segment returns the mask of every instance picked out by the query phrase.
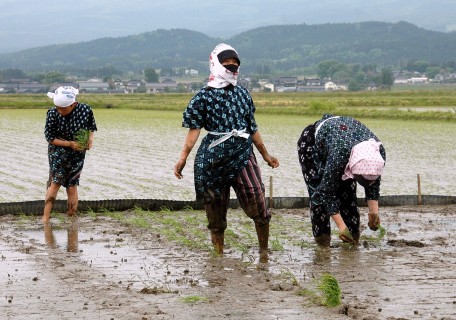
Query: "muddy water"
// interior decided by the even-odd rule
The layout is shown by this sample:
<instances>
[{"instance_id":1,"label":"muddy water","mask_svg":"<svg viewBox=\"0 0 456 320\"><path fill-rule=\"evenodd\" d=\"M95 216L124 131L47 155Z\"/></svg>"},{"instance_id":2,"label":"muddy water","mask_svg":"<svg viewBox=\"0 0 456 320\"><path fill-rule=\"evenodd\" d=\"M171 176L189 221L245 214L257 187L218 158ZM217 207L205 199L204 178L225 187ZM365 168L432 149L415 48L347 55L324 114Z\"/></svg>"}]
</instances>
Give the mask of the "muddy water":
<instances>
[{"instance_id":1,"label":"muddy water","mask_svg":"<svg viewBox=\"0 0 456 320\"><path fill-rule=\"evenodd\" d=\"M269 248L273 248L268 265L258 263L257 246L252 246L246 253L228 245L224 257L214 257L209 250L194 250L168 242L160 235L124 225L109 218L83 216L73 219L52 219L48 228L36 220L3 215L0 219L0 286L1 290L0 319L91 319L95 316L102 319L319 319L456 319L456 275L453 268L456 263L456 205L382 208L382 224L387 231L384 238L378 240L377 233L365 230L359 247L344 245L334 235L330 249L315 247L307 228L309 219L307 210L274 210ZM296 295L301 288L314 289L313 279L328 271L338 279L342 292L342 307L326 308L315 304L308 297ZM242 229L237 219L228 219L229 229L236 233L240 242L249 243L249 235L236 231ZM205 299L201 302L187 303L182 299L193 296ZM295 233L284 238L284 232ZM274 241L279 241L282 246L276 247ZM232 210L230 217L239 212Z\"/></svg>"},{"instance_id":2,"label":"muddy water","mask_svg":"<svg viewBox=\"0 0 456 320\"><path fill-rule=\"evenodd\" d=\"M181 112L157 112L126 110L97 110L95 112L99 131L95 135L94 148L88 152L79 190L81 200L92 200L134 198L147 199L194 200L193 177L193 162L195 151L191 154L184 172L184 179L178 181L173 174L173 166L179 155L186 131L180 127ZM417 174L421 174L422 194L453 195L456 188L456 149L454 145L456 126L452 123L405 122L397 121L373 121L365 121L382 140L387 150L387 161L381 189L382 195L409 195L417 193ZM0 119L0 203L43 199L48 172L47 147L43 134L45 110L1 110ZM257 120L264 140L270 153L278 157L282 165L277 170L273 170L260 160L265 185L269 193L271 177L273 182L273 195L279 197L292 197L307 196L297 159L296 142L303 128L315 119L279 115L275 116L258 115ZM62 189L58 197L66 197ZM359 194L363 195L360 187Z\"/></svg>"}]
</instances>

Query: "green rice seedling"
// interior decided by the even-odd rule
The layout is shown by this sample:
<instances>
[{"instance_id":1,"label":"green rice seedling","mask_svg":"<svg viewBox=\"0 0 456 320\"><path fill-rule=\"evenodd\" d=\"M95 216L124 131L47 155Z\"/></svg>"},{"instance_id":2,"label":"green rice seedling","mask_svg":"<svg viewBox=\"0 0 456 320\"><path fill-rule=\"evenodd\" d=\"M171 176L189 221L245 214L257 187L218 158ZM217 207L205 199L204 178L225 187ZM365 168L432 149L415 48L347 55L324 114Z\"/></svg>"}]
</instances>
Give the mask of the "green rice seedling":
<instances>
[{"instance_id":1,"label":"green rice seedling","mask_svg":"<svg viewBox=\"0 0 456 320\"><path fill-rule=\"evenodd\" d=\"M275 238L271 240L271 247L273 251L284 251L284 247L281 243L279 239L276 236Z\"/></svg>"},{"instance_id":2,"label":"green rice seedling","mask_svg":"<svg viewBox=\"0 0 456 320\"><path fill-rule=\"evenodd\" d=\"M337 279L332 275L327 273L321 275L317 282L317 288L321 295L321 303L325 306L330 307L334 307L340 305L341 301L341 290L338 283Z\"/></svg>"},{"instance_id":3,"label":"green rice seedling","mask_svg":"<svg viewBox=\"0 0 456 320\"><path fill-rule=\"evenodd\" d=\"M90 131L86 129L81 128L75 135L75 140L79 147L83 150L87 150L90 135Z\"/></svg>"},{"instance_id":4,"label":"green rice seedling","mask_svg":"<svg viewBox=\"0 0 456 320\"><path fill-rule=\"evenodd\" d=\"M143 208L136 206L134 206L133 209L134 213L137 214L141 214L141 215L145 213L146 212Z\"/></svg>"},{"instance_id":5,"label":"green rice seedling","mask_svg":"<svg viewBox=\"0 0 456 320\"><path fill-rule=\"evenodd\" d=\"M183 209L181 210L186 211L194 211L194 209L189 205L185 205Z\"/></svg>"},{"instance_id":6,"label":"green rice seedling","mask_svg":"<svg viewBox=\"0 0 456 320\"><path fill-rule=\"evenodd\" d=\"M129 220L128 219L128 223L137 227L145 228L149 228L150 226L149 222L143 217L135 217Z\"/></svg>"},{"instance_id":7,"label":"green rice seedling","mask_svg":"<svg viewBox=\"0 0 456 320\"><path fill-rule=\"evenodd\" d=\"M180 300L185 303L191 303L204 302L208 302L209 300L208 298L199 296L185 296L187 297L182 297Z\"/></svg>"},{"instance_id":8,"label":"green rice seedling","mask_svg":"<svg viewBox=\"0 0 456 320\"><path fill-rule=\"evenodd\" d=\"M289 280L293 286L298 286L299 284L299 282L293 273L287 270L288 271L281 270L281 276L287 280Z\"/></svg>"},{"instance_id":9,"label":"green rice seedling","mask_svg":"<svg viewBox=\"0 0 456 320\"><path fill-rule=\"evenodd\" d=\"M232 230L231 229L227 229L226 231L225 229L225 241L228 245L237 249L243 253L247 253L249 249L250 248L243 243L245 242L239 240L239 236Z\"/></svg>"},{"instance_id":10,"label":"green rice seedling","mask_svg":"<svg viewBox=\"0 0 456 320\"><path fill-rule=\"evenodd\" d=\"M379 226L379 227L378 231L374 234L370 236L371 235L363 235L360 237L362 240L375 241L381 241L384 237L386 234L386 230L383 226Z\"/></svg>"},{"instance_id":11,"label":"green rice seedling","mask_svg":"<svg viewBox=\"0 0 456 320\"><path fill-rule=\"evenodd\" d=\"M320 297L315 291L308 288L300 288L300 289L296 291L296 294L300 296L307 297L309 300L303 304L306 306L311 307L316 305L320 305Z\"/></svg>"},{"instance_id":12,"label":"green rice seedling","mask_svg":"<svg viewBox=\"0 0 456 320\"><path fill-rule=\"evenodd\" d=\"M64 223L67 217L67 215L63 213L51 211L51 216L53 216L58 219L60 223Z\"/></svg>"},{"instance_id":13,"label":"green rice seedling","mask_svg":"<svg viewBox=\"0 0 456 320\"><path fill-rule=\"evenodd\" d=\"M172 212L172 211L169 207L163 206L161 206L160 209L161 212Z\"/></svg>"},{"instance_id":14,"label":"green rice seedling","mask_svg":"<svg viewBox=\"0 0 456 320\"><path fill-rule=\"evenodd\" d=\"M97 211L102 215L108 216L111 212L112 211L106 208L101 208Z\"/></svg>"},{"instance_id":15,"label":"green rice seedling","mask_svg":"<svg viewBox=\"0 0 456 320\"><path fill-rule=\"evenodd\" d=\"M19 215L19 221L22 225L22 223L27 223L31 220L32 216L33 215L29 215L25 213L21 212Z\"/></svg>"},{"instance_id":16,"label":"green rice seedling","mask_svg":"<svg viewBox=\"0 0 456 320\"><path fill-rule=\"evenodd\" d=\"M377 236L378 240L379 240L383 239L386 234L386 230L383 226L379 226L379 230L378 237Z\"/></svg>"},{"instance_id":17,"label":"green rice seedling","mask_svg":"<svg viewBox=\"0 0 456 320\"><path fill-rule=\"evenodd\" d=\"M92 218L95 219L99 218L98 217L98 213L91 208L89 206L87 210L86 209L86 214Z\"/></svg>"},{"instance_id":18,"label":"green rice seedling","mask_svg":"<svg viewBox=\"0 0 456 320\"><path fill-rule=\"evenodd\" d=\"M123 212L113 211L115 212L108 211L104 214L107 216L120 221L125 221L126 219L126 218Z\"/></svg>"}]
</instances>

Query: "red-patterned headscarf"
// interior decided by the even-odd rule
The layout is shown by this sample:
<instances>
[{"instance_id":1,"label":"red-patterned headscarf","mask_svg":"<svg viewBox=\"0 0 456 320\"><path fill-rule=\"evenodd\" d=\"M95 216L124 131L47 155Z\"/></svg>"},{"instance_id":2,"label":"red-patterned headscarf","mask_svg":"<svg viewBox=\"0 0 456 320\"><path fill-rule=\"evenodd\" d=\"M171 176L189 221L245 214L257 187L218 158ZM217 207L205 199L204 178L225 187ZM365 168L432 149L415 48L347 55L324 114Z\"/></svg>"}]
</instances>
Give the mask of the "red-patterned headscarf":
<instances>
[{"instance_id":1,"label":"red-patterned headscarf","mask_svg":"<svg viewBox=\"0 0 456 320\"><path fill-rule=\"evenodd\" d=\"M237 59L240 65L240 61L237 53L235 49L227 44L222 43L217 45L211 53L209 61L210 65L210 72L209 80L207 84L208 86L216 88L223 88L230 84L234 86L237 84L237 77L239 73L239 68L237 72L233 72L225 68L221 63L228 58L233 58ZM218 59L222 56L222 60Z\"/></svg>"}]
</instances>

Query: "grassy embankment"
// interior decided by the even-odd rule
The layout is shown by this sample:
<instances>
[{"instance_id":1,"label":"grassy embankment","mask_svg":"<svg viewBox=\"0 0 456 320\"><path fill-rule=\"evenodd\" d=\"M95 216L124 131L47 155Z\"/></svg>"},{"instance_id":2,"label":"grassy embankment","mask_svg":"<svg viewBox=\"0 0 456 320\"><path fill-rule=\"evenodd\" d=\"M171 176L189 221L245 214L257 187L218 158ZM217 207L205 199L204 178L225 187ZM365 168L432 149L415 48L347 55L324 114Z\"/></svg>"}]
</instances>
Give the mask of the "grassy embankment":
<instances>
[{"instance_id":1,"label":"grassy embankment","mask_svg":"<svg viewBox=\"0 0 456 320\"><path fill-rule=\"evenodd\" d=\"M425 120L456 121L456 90L452 89L435 90L352 92L295 93L256 93L252 94L258 113L279 114L291 114L311 116L318 116L324 113L330 113L355 117L359 118L409 120ZM80 94L79 100L88 104L95 108L110 108L121 109L183 111L193 94ZM51 100L44 94L37 95L28 94L24 95L0 95L0 108L16 108L20 109L37 108L49 108Z\"/></svg>"}]
</instances>

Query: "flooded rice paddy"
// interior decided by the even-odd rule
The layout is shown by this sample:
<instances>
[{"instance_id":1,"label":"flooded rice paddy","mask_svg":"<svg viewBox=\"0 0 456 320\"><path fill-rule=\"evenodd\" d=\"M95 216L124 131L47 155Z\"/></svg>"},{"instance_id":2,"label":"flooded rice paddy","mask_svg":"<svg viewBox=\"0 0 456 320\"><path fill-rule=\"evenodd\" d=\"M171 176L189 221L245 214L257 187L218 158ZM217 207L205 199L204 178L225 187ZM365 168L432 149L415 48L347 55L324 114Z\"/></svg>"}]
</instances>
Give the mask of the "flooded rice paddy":
<instances>
[{"instance_id":1,"label":"flooded rice paddy","mask_svg":"<svg viewBox=\"0 0 456 320\"><path fill-rule=\"evenodd\" d=\"M333 235L331 249L315 247L309 226L308 208L272 210L269 264L258 263L258 249L252 224L238 208L229 211L226 253L222 258L213 255L203 211L162 212L168 218L155 221L145 213L130 212L114 213L88 213L72 219L54 214L49 225L40 224L39 217L0 215L0 319L308 319L456 319L456 277L454 271L456 260L456 206L442 206L381 207L382 226L387 230L384 236L365 230L359 247L345 246ZM173 166L180 152L186 130L180 127L180 113L96 109L95 114L99 130L95 135L94 149L88 152L79 190L81 200L137 198L183 200L193 200L193 152L184 171L184 180L177 180L173 175ZM382 195L417 194L417 174L421 174L422 194L453 195L456 189L455 150L456 125L449 123L382 121L365 121L383 141L387 151L387 164L382 184ZM43 134L45 110L0 110L0 203L43 199L48 168L46 143ZM269 190L269 178L273 177L273 195L279 197L307 196L297 159L296 142L303 128L315 119L286 116L258 115L257 119L263 138L271 154L280 158L281 166L274 171L261 162L265 186ZM342 292L342 305L334 308L323 307L303 290L315 290L315 279L328 271L338 279ZM362 225L367 223L364 208ZM58 197L66 199L62 190Z\"/></svg>"},{"instance_id":2,"label":"flooded rice paddy","mask_svg":"<svg viewBox=\"0 0 456 320\"><path fill-rule=\"evenodd\" d=\"M194 200L193 177L193 161L197 145L190 156L183 172L185 179L177 180L173 174L173 167L179 155L187 130L181 127L181 112L169 112L105 109L95 109L98 130L95 134L94 148L87 153L85 168L82 174L79 191L81 200L132 199ZM417 195L417 175L420 174L422 194L437 195L453 195L456 188L456 149L454 143L456 128L454 123L419 121L366 120L365 122L384 143L387 153L387 161L381 189L381 195ZM0 202L11 202L37 200L43 199L48 175L47 146L43 133L46 110L0 110ZM296 197L307 196L297 157L296 142L304 127L317 119L297 116L277 115L258 115L257 120L263 139L270 153L279 158L281 164L278 169L272 170L260 159L264 182L269 194L271 176L273 183L273 196L278 197ZM65 197L63 189L58 197Z\"/></svg>"},{"instance_id":3,"label":"flooded rice paddy","mask_svg":"<svg viewBox=\"0 0 456 320\"><path fill-rule=\"evenodd\" d=\"M343 244L333 235L331 247L326 249L316 247L310 234L308 209L289 209L273 210L270 244L271 250L269 264L259 263L254 231L251 223L240 210L230 210L228 218L227 243L224 257L217 257L211 252L208 233L203 222L185 232L186 243L163 235L158 229L142 228L126 222L133 212L125 212L120 219L114 215L82 215L77 218L53 217L49 225L42 225L37 217L0 216L0 284L1 290L0 319L255 319L434 319L456 319L456 276L454 272L456 240L455 206L412 206L382 208L382 225L386 231L385 236L365 230L358 247ZM324 307L304 290L317 294L314 281L325 273L331 273L338 280L342 294L342 305L332 308ZM203 212L197 211L167 212L169 220L188 216L201 222L205 219ZM367 218L364 213L361 224L365 227ZM166 229L179 229L178 224ZM199 237L199 231L204 233L203 240Z\"/></svg>"}]
</instances>

